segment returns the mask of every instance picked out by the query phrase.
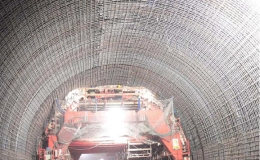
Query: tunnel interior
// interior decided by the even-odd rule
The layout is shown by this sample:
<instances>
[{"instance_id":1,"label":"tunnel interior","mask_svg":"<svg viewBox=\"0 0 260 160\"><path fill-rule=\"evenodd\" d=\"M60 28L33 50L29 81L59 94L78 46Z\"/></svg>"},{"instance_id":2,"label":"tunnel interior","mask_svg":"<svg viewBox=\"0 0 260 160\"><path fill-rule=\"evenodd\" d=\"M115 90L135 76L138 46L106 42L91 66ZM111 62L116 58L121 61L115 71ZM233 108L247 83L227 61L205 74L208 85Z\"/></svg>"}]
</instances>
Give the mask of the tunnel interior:
<instances>
[{"instance_id":1,"label":"tunnel interior","mask_svg":"<svg viewBox=\"0 0 260 160\"><path fill-rule=\"evenodd\" d=\"M43 0L38 1L24 0L18 1L12 0L0 1L0 51L1 55L0 64L1 82L0 98L1 108L0 137L1 155L2 159L35 159L35 153L37 145L37 137L42 133L54 99L64 99L68 92L76 88L109 85L144 86L163 99L174 97L177 111L176 116L180 118L186 136L190 139L192 159L197 160L220 159L259 159L259 102L260 26L259 2L255 0L236 1L228 0L204 1L198 0L89 0L81 1L77 0L67 1Z\"/></svg>"}]
</instances>

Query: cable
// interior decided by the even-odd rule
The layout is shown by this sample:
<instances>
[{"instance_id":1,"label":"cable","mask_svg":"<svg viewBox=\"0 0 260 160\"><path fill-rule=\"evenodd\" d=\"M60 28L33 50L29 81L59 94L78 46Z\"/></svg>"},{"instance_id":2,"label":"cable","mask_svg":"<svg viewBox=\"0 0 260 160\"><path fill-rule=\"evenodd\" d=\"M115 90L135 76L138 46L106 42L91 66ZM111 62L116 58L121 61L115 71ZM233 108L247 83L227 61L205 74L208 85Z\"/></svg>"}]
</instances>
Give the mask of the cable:
<instances>
[{"instance_id":1,"label":"cable","mask_svg":"<svg viewBox=\"0 0 260 160\"><path fill-rule=\"evenodd\" d=\"M59 110L62 114L65 114L65 111L60 107L59 100L58 99L54 100L56 101L57 106Z\"/></svg>"}]
</instances>

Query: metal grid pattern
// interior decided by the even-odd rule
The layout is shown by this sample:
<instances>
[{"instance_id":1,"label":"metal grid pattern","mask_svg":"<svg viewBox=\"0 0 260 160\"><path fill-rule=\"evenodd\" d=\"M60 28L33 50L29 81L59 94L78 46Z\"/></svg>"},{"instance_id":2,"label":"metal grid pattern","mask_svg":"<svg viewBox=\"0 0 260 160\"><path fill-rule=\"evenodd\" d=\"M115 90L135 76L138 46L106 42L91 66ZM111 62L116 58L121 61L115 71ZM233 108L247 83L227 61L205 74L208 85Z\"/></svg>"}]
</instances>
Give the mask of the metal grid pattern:
<instances>
[{"instance_id":1,"label":"metal grid pattern","mask_svg":"<svg viewBox=\"0 0 260 160\"><path fill-rule=\"evenodd\" d=\"M253 0L237 1L165 0L105 0L61 1L48 0L34 1L26 0L14 1L0 1L0 71L1 75L0 94L1 112L0 135L1 159L30 159L35 149L37 137L41 132L52 105L53 99L58 98L62 99L71 90L80 87L116 84L121 84L131 86L144 86L156 93L158 97L165 98L175 96L176 116L180 117L187 137L191 139L191 145L193 159L259 159L259 64L260 24L259 3Z\"/></svg>"}]
</instances>

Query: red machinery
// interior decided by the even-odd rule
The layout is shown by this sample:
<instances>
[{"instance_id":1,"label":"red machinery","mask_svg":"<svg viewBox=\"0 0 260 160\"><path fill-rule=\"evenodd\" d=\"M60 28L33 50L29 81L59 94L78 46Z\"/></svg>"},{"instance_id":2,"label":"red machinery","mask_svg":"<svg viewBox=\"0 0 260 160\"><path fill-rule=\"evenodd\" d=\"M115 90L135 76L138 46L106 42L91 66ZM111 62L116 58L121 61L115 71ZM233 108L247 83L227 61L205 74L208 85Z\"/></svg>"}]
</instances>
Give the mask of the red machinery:
<instances>
[{"instance_id":1,"label":"red machinery","mask_svg":"<svg viewBox=\"0 0 260 160\"><path fill-rule=\"evenodd\" d=\"M61 101L56 100L55 107L55 111L52 116L50 123L43 134L42 139L39 144L38 151L38 159L41 160L71 159L78 160L81 154L100 153L121 153L119 159L144 159L149 158L157 159L169 156L177 160L189 160L190 154L189 142L185 137L182 130L179 119L175 119L173 115L172 100L169 100L169 106L164 108L162 104L155 101L146 95L148 91L143 88L136 88L103 87L97 88L84 89L66 99L68 103L63 105Z\"/></svg>"}]
</instances>

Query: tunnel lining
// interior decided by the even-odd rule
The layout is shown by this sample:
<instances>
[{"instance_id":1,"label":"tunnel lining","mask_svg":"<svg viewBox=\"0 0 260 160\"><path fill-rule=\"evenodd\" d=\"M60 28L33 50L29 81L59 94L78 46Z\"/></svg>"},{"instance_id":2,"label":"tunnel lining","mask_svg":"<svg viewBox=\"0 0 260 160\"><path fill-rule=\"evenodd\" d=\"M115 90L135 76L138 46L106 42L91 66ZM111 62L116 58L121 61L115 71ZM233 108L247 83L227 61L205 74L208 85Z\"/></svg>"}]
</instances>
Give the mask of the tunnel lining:
<instances>
[{"instance_id":1,"label":"tunnel lining","mask_svg":"<svg viewBox=\"0 0 260 160\"><path fill-rule=\"evenodd\" d=\"M47 117L50 105L54 98L62 97L65 91L74 87L90 86L96 83L105 84L113 84L120 83L128 85L142 85L149 80L147 87L157 92L163 97L173 95L177 96L178 116L184 119L183 125L185 130L193 141L193 153L194 159L235 159L246 158L257 159L259 155L259 115L259 71L260 15L258 9L259 5L250 0L241 2L229 1L172 1L168 0L126 1L79 1L75 0L70 2L46 1L35 2L31 1L0 1L0 48L1 58L0 62L1 84L0 96L1 124L1 156L7 159L26 159L31 158L36 138L42 128L42 123L33 119L44 121ZM176 78L176 73L191 84L181 83ZM115 65L111 70L107 70L106 65ZM163 91L159 92L160 84L164 84ZM138 66L142 70L138 75ZM103 80L102 75L109 78ZM31 120L26 118L30 114Z\"/></svg>"}]
</instances>

